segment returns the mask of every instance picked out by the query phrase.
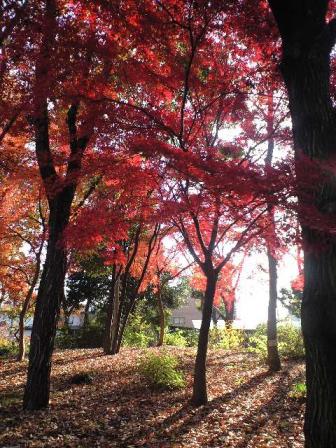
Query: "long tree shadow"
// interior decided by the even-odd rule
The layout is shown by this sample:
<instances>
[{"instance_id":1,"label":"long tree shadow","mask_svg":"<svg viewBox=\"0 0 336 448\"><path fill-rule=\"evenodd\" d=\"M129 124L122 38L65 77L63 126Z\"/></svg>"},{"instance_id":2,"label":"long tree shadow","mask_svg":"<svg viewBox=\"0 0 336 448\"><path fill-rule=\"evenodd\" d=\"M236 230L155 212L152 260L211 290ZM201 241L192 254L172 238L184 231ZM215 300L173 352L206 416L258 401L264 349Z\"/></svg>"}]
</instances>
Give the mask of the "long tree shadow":
<instances>
[{"instance_id":1,"label":"long tree shadow","mask_svg":"<svg viewBox=\"0 0 336 448\"><path fill-rule=\"evenodd\" d=\"M269 376L269 372L262 372L243 384L233 390L218 397L205 406L199 408L195 408L188 402L178 411L164 420L156 424L145 430L141 429L130 438L126 440L126 444L139 439L146 439L154 434L157 441L161 439L166 439L167 435L167 430L170 430L178 422L178 426L173 429L170 433L174 439L183 435L189 431L189 428L198 423L201 415L204 418L220 405L227 403L236 398L240 395L254 388L259 385Z\"/></svg>"},{"instance_id":2,"label":"long tree shadow","mask_svg":"<svg viewBox=\"0 0 336 448\"><path fill-rule=\"evenodd\" d=\"M262 404L249 414L242 420L238 423L243 429L247 423L249 426L249 431L242 437L240 437L240 441L235 444L235 448L247 448L252 439L263 431L264 427L269 423L272 417L276 414L281 413L284 401L287 397L289 388L299 379L302 379L302 375L300 374L290 380L285 384L279 380L280 383L269 400ZM216 437L214 437L207 441L207 446L211 447L216 446L217 442ZM222 435L221 440L233 429L229 427Z\"/></svg>"}]
</instances>

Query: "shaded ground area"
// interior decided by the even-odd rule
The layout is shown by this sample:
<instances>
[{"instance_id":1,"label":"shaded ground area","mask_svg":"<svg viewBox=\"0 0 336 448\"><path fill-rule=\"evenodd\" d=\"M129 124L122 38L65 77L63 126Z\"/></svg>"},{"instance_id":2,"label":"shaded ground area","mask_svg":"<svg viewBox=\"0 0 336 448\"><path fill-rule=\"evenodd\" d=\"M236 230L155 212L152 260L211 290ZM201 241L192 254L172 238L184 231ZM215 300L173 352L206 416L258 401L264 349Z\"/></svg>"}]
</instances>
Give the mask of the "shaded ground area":
<instances>
[{"instance_id":1,"label":"shaded ground area","mask_svg":"<svg viewBox=\"0 0 336 448\"><path fill-rule=\"evenodd\" d=\"M103 356L100 350L70 350L56 353L54 357L51 402L50 410L31 413L21 411L21 403L26 365L0 359L0 447L125 447L171 448L216 447L255 448L274 447L303 448L302 427L304 403L287 395L292 385L303 380L303 363L293 362L285 364L283 371L272 376L268 375L265 368L249 353L229 353L220 350L210 351L208 366L209 393L212 401L206 406L194 410L188 403L191 392L193 362L195 353L193 349L162 349L175 353L180 359L189 381L186 391L166 392L151 392L136 372L135 366L145 351L125 349L117 356ZM85 385L72 385L69 377L80 372L90 372L93 376L93 383Z\"/></svg>"}]
</instances>

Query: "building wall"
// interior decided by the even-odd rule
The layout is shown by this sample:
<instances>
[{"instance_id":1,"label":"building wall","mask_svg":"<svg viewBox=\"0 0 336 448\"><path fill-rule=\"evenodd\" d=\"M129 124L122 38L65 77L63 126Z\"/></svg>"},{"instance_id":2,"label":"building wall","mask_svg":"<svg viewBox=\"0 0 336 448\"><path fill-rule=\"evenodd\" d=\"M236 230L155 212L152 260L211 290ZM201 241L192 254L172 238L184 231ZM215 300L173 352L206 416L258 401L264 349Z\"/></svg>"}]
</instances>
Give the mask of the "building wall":
<instances>
[{"instance_id":1,"label":"building wall","mask_svg":"<svg viewBox=\"0 0 336 448\"><path fill-rule=\"evenodd\" d=\"M189 297L183 305L178 308L173 310L170 320L170 326L176 327L187 328L196 328L195 321L201 321L202 317L201 311L197 309L195 298Z\"/></svg>"}]
</instances>

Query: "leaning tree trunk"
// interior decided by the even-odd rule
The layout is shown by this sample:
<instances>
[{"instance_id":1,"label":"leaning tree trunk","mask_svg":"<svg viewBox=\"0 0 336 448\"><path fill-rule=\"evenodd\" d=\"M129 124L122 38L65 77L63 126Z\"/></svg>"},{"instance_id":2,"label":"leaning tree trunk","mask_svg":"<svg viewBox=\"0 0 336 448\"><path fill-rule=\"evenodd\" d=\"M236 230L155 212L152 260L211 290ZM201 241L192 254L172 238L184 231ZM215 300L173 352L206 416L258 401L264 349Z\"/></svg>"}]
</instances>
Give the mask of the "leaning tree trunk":
<instances>
[{"instance_id":1,"label":"leaning tree trunk","mask_svg":"<svg viewBox=\"0 0 336 448\"><path fill-rule=\"evenodd\" d=\"M270 0L269 2L279 27L283 45L283 52L281 68L287 89L292 120L298 179L300 181L302 166L301 153L320 163L321 170L319 180L310 180L311 195L302 190L299 195L299 204L304 211L313 204L329 222L335 221L336 187L333 172L327 170L336 153L336 115L331 99L329 87L330 79L330 54L335 41L336 33L335 20L326 23L328 1L309 0L297 2L290 0ZM306 448L336 448L336 285L335 281L336 263L336 240L334 234L325 229L318 230L318 223L311 222L313 218L304 215L302 210L300 219L303 230L303 238L305 255L304 270L305 282L302 307L302 324L306 353L306 369L307 397L304 430Z\"/></svg>"},{"instance_id":2,"label":"leaning tree trunk","mask_svg":"<svg viewBox=\"0 0 336 448\"><path fill-rule=\"evenodd\" d=\"M206 363L208 343L209 332L211 321L213 305L218 275L212 270L208 270L205 274L207 279L202 312L202 321L199 335L197 353L195 363L194 376L193 393L191 401L196 406L200 406L206 404L208 401L206 379Z\"/></svg>"}]
</instances>

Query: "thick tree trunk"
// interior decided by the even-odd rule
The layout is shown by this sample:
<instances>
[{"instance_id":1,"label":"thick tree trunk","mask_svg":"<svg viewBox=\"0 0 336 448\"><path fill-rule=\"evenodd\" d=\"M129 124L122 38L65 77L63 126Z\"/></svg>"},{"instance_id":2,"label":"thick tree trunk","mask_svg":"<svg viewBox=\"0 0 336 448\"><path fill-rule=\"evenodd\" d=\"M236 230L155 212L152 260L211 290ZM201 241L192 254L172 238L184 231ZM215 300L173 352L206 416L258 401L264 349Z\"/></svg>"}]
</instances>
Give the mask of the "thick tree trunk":
<instances>
[{"instance_id":1,"label":"thick tree trunk","mask_svg":"<svg viewBox=\"0 0 336 448\"><path fill-rule=\"evenodd\" d=\"M164 341L165 325L165 316L161 293L161 289L159 286L157 294L157 302L158 308L159 320L160 328L158 341L157 345L158 347L162 346Z\"/></svg>"},{"instance_id":2,"label":"thick tree trunk","mask_svg":"<svg viewBox=\"0 0 336 448\"><path fill-rule=\"evenodd\" d=\"M40 409L47 406L49 401L51 358L53 350L58 318L63 295L64 281L66 270L66 253L64 248L60 244L59 238L55 238L52 232L48 242L47 253L39 288L36 304L31 338L29 362L27 382L24 395L24 400L23 404L25 409Z\"/></svg>"},{"instance_id":3,"label":"thick tree trunk","mask_svg":"<svg viewBox=\"0 0 336 448\"><path fill-rule=\"evenodd\" d=\"M269 268L269 298L268 309L267 332L267 360L270 372L275 372L281 370L281 364L279 355L278 351L277 330L277 319L276 315L277 303L277 262L268 248L267 252Z\"/></svg>"},{"instance_id":4,"label":"thick tree trunk","mask_svg":"<svg viewBox=\"0 0 336 448\"><path fill-rule=\"evenodd\" d=\"M283 54L281 68L288 92L297 162L298 175L300 175L301 153L312 159L323 161L320 183L312 181L312 194L307 197L301 193L299 202L303 209L313 204L330 219L335 214L336 190L333 172L328 174L328 160L334 158L336 151L336 115L332 103L329 89L330 75L330 53L335 40L335 20L326 25L327 0L320 1L310 0L295 2L291 0L270 0L269 2L279 27L283 45ZM314 225L310 226L309 217L302 214L300 218L302 227L305 253L304 275L305 279L302 308L302 323L306 352L306 368L307 398L304 431L305 431L305 448L336 448L336 286L335 282L336 262L336 241L334 235L325 231L317 231Z\"/></svg>"},{"instance_id":5,"label":"thick tree trunk","mask_svg":"<svg viewBox=\"0 0 336 448\"><path fill-rule=\"evenodd\" d=\"M43 181L49 204L49 234L46 258L39 287L36 304L31 339L28 373L23 404L24 408L32 410L47 407L49 399L51 360L60 308L64 294L64 283L67 266L67 255L63 239L65 229L69 221L71 208L81 171L81 165L84 152L93 131L93 118L89 123L84 135L78 136L77 125L78 102L74 102L69 108L67 115L67 122L69 134L69 145L71 154L68 159L66 175L60 177L55 167L49 137L49 126L48 99L52 95L53 77L51 57L54 53L57 30L57 0L45 0L44 4L45 10L42 31L42 38L40 50L35 69L34 104L33 114L31 118L34 125L35 139L35 151L41 177Z\"/></svg>"},{"instance_id":6,"label":"thick tree trunk","mask_svg":"<svg viewBox=\"0 0 336 448\"><path fill-rule=\"evenodd\" d=\"M208 401L206 379L206 363L208 343L209 332L212 314L213 303L215 294L218 275L212 270L208 270L206 273L207 280L202 313L202 321L199 335L198 346L195 364L194 376L193 393L191 401L196 406L200 406L206 404Z\"/></svg>"}]
</instances>

